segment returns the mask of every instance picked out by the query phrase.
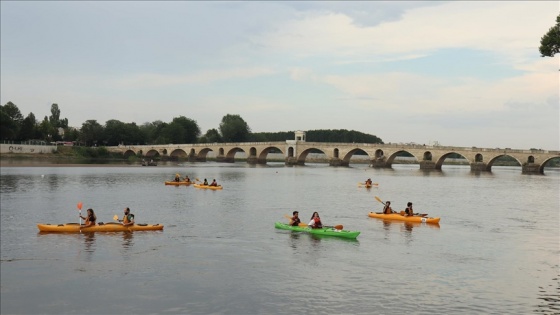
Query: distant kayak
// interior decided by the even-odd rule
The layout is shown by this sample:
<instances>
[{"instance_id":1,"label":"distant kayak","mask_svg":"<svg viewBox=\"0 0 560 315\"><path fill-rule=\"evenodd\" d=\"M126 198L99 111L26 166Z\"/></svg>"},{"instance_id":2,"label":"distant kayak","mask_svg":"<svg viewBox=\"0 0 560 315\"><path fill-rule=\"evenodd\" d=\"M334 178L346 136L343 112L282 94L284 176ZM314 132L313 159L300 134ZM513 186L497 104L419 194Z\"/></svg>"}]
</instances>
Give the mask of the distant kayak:
<instances>
[{"instance_id":1,"label":"distant kayak","mask_svg":"<svg viewBox=\"0 0 560 315\"><path fill-rule=\"evenodd\" d=\"M164 181L165 185L176 185L174 186L183 185L190 185L194 183L191 181L178 181L180 182L172 181Z\"/></svg>"},{"instance_id":2,"label":"distant kayak","mask_svg":"<svg viewBox=\"0 0 560 315\"><path fill-rule=\"evenodd\" d=\"M97 224L94 226L89 227L80 229L81 224L77 223L55 224L37 224L39 231L44 232L72 233L87 232L105 232L138 231L163 230L164 225L156 224L135 224L130 226L124 227L121 223L111 222L107 222L109 223Z\"/></svg>"},{"instance_id":3,"label":"distant kayak","mask_svg":"<svg viewBox=\"0 0 560 315\"><path fill-rule=\"evenodd\" d=\"M439 217L431 217L413 216L411 217L402 215L397 213L389 214L385 214L377 212L370 212L368 215L369 217L390 220L395 220L411 222L430 223L439 223L440 219Z\"/></svg>"},{"instance_id":4,"label":"distant kayak","mask_svg":"<svg viewBox=\"0 0 560 315\"><path fill-rule=\"evenodd\" d=\"M275 222L275 228L279 229L290 230L300 232L304 232L316 235L320 235L331 236L346 238L352 239L356 239L360 232L360 231L337 230L331 227L326 227L317 229L313 229L309 227L292 226L288 224L286 224L279 222Z\"/></svg>"},{"instance_id":5,"label":"distant kayak","mask_svg":"<svg viewBox=\"0 0 560 315\"><path fill-rule=\"evenodd\" d=\"M223 189L224 188L220 185L216 186L205 185L199 184L194 184L192 185L196 188L204 189L219 190Z\"/></svg>"}]
</instances>

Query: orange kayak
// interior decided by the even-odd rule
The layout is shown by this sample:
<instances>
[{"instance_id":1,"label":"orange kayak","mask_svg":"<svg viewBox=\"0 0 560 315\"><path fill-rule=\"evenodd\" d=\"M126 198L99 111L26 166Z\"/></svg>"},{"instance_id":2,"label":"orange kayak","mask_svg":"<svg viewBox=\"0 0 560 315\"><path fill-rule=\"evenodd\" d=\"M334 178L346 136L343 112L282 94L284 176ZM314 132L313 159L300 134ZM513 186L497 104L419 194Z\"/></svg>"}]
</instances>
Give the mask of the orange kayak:
<instances>
[{"instance_id":1,"label":"orange kayak","mask_svg":"<svg viewBox=\"0 0 560 315\"><path fill-rule=\"evenodd\" d=\"M159 230L163 230L164 225L156 224L135 224L130 226L124 227L121 223L111 222L101 224L97 224L94 226L89 227L80 229L81 225L77 223L55 224L44 224L42 223L37 225L40 232L45 232L71 233L88 232L103 232L140 231Z\"/></svg>"},{"instance_id":2,"label":"orange kayak","mask_svg":"<svg viewBox=\"0 0 560 315\"><path fill-rule=\"evenodd\" d=\"M369 217L390 220L394 220L411 222L428 223L439 223L440 219L439 217L431 217L413 216L411 217L402 215L398 213L389 214L385 214L376 212L370 212L368 215Z\"/></svg>"}]
</instances>

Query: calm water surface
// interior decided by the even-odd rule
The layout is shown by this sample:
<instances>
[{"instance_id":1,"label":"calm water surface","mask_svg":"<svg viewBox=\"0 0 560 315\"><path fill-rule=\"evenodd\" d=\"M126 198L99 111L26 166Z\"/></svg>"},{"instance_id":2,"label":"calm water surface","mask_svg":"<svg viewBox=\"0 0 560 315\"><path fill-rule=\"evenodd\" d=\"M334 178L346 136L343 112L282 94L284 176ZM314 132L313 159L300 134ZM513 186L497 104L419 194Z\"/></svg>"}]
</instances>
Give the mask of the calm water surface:
<instances>
[{"instance_id":1,"label":"calm water surface","mask_svg":"<svg viewBox=\"0 0 560 315\"><path fill-rule=\"evenodd\" d=\"M545 168L545 176L521 175L519 167L493 167L493 173L474 174L465 166L444 166L443 172L423 172L415 165L397 165L391 170L377 170L358 165L348 168L336 168L314 163L303 167L285 167L282 163L254 167L244 163L226 164L208 162L154 167L123 166L77 167L1 167L1 314L241 314L476 314L560 314L560 170ZM99 221L109 222L115 214L121 216L125 207L131 207L138 223L160 223L165 225L164 231L125 233L39 234L36 224L78 222L76 203L95 210ZM274 221L283 221L295 209L305 221L318 210L325 225L343 224L345 228L362 232L356 241L327 237L319 238L274 228ZM383 209L374 196L392 201L395 210L402 210L412 200L417 211L441 217L440 225L412 225L369 218L367 213ZM225 187L221 192L163 185L176 173L202 179L216 179ZM377 189L358 188L356 183L369 177L380 185Z\"/></svg>"}]
</instances>

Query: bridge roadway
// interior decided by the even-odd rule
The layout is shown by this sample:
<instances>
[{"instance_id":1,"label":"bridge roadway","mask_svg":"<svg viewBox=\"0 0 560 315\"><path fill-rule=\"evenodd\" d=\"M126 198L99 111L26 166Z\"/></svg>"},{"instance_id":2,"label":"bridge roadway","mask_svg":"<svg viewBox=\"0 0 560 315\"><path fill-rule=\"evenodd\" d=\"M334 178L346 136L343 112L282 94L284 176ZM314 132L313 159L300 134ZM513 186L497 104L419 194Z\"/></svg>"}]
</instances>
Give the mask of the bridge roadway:
<instances>
[{"instance_id":1,"label":"bridge roadway","mask_svg":"<svg viewBox=\"0 0 560 315\"><path fill-rule=\"evenodd\" d=\"M515 159L521 166L523 174L544 174L544 165L553 158L560 158L560 151L505 149L495 149L485 148L391 144L346 143L309 142L298 140L288 140L284 142L211 143L148 145L136 145L107 147L108 151L121 153L127 156L134 155L149 158L156 158L162 156L173 159L184 159L190 161L205 161L209 152L213 151L218 162L234 162L235 153L244 152L247 157L247 163L254 164L267 164L267 154L281 152L284 156L285 165L304 165L309 153L325 153L330 166L349 166L351 157L356 153L367 154L372 168L390 168L399 153L406 152L414 156L418 160L421 170L441 170L444 160L454 153L461 155L469 162L472 171L490 172L493 164L499 157L509 156Z\"/></svg>"}]
</instances>

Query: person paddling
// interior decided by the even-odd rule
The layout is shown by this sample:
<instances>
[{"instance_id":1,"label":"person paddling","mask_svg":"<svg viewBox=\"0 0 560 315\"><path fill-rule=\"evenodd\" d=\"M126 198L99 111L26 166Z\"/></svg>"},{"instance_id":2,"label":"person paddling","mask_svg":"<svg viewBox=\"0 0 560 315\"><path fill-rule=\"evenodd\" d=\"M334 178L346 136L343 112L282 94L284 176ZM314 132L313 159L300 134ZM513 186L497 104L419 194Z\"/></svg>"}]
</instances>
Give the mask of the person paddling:
<instances>
[{"instance_id":1,"label":"person paddling","mask_svg":"<svg viewBox=\"0 0 560 315\"><path fill-rule=\"evenodd\" d=\"M290 225L293 226L298 226L301 221L299 217L299 212L297 211L293 211L293 216L290 220Z\"/></svg>"},{"instance_id":2,"label":"person paddling","mask_svg":"<svg viewBox=\"0 0 560 315\"><path fill-rule=\"evenodd\" d=\"M211 182L210 186L218 186L217 181L216 183L216 179L213 179L212 184Z\"/></svg>"},{"instance_id":3,"label":"person paddling","mask_svg":"<svg viewBox=\"0 0 560 315\"><path fill-rule=\"evenodd\" d=\"M385 205L383 209L383 213L386 214L390 214L394 213L394 212L390 206L391 202L390 201L386 201Z\"/></svg>"},{"instance_id":4,"label":"person paddling","mask_svg":"<svg viewBox=\"0 0 560 315\"><path fill-rule=\"evenodd\" d=\"M130 213L130 210L127 206L124 211L124 215L122 220L117 220L120 222L122 222L123 226L129 226L134 225L134 214Z\"/></svg>"},{"instance_id":5,"label":"person paddling","mask_svg":"<svg viewBox=\"0 0 560 315\"><path fill-rule=\"evenodd\" d=\"M318 212L314 212L311 218L311 221L307 224L312 228L322 228L322 223L319 215Z\"/></svg>"},{"instance_id":6,"label":"person paddling","mask_svg":"<svg viewBox=\"0 0 560 315\"><path fill-rule=\"evenodd\" d=\"M371 178L369 178L365 181L365 185L370 186L372 185L372 181Z\"/></svg>"},{"instance_id":7,"label":"person paddling","mask_svg":"<svg viewBox=\"0 0 560 315\"><path fill-rule=\"evenodd\" d=\"M413 216L414 214L414 212L412 206L412 202L408 202L407 205L407 209L406 207L405 212L406 216Z\"/></svg>"},{"instance_id":8,"label":"person paddling","mask_svg":"<svg viewBox=\"0 0 560 315\"><path fill-rule=\"evenodd\" d=\"M95 226L96 222L96 216L93 209L89 208L88 210L87 208L87 215L88 216L84 217L80 215L80 218L85 220L84 226L81 226L81 228L93 226Z\"/></svg>"}]
</instances>

